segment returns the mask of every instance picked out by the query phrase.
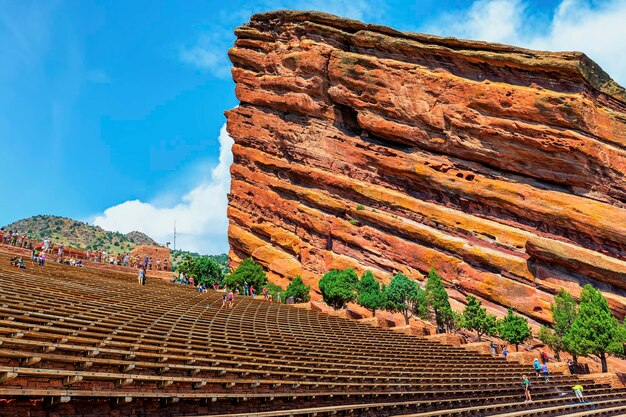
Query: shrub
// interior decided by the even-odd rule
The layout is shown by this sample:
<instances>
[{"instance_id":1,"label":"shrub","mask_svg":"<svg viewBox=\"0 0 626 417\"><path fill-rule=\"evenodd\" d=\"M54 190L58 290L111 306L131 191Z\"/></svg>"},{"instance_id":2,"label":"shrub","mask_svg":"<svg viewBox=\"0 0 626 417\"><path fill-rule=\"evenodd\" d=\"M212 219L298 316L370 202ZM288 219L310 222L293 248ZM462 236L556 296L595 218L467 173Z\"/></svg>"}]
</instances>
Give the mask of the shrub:
<instances>
[{"instance_id":1,"label":"shrub","mask_svg":"<svg viewBox=\"0 0 626 417\"><path fill-rule=\"evenodd\" d=\"M447 319L450 318L452 311L447 293L441 279L433 267L429 273L427 282L425 287L427 294L429 308L432 310L438 330L444 328Z\"/></svg>"},{"instance_id":2,"label":"shrub","mask_svg":"<svg viewBox=\"0 0 626 417\"><path fill-rule=\"evenodd\" d=\"M389 286L385 288L384 297L385 309L392 312L396 312L400 313L404 316L406 325L408 325L410 317L414 315L421 317L425 317L427 304L426 294L416 282L411 280L399 271L391 280Z\"/></svg>"},{"instance_id":3,"label":"shrub","mask_svg":"<svg viewBox=\"0 0 626 417\"><path fill-rule=\"evenodd\" d=\"M356 210L363 210L366 208L362 205L360 204L356 206Z\"/></svg>"},{"instance_id":4,"label":"shrub","mask_svg":"<svg viewBox=\"0 0 626 417\"><path fill-rule=\"evenodd\" d=\"M275 299L275 302L278 298L279 293L283 294L285 290L281 287L280 286L270 282L269 282L264 286L267 290L268 295L271 295L274 301Z\"/></svg>"},{"instance_id":5,"label":"shrub","mask_svg":"<svg viewBox=\"0 0 626 417\"><path fill-rule=\"evenodd\" d=\"M356 300L359 305L371 311L375 317L376 310L384 306L384 296L379 282L375 278L371 271L366 271L361 278L356 287L358 295Z\"/></svg>"},{"instance_id":6,"label":"shrub","mask_svg":"<svg viewBox=\"0 0 626 417\"><path fill-rule=\"evenodd\" d=\"M478 337L478 341L481 341L482 334L491 335L496 335L498 330L498 324L497 319L494 315L486 314L486 308L482 308L482 303L473 296L468 296L466 299L467 304L463 313L463 327L469 330L476 331Z\"/></svg>"},{"instance_id":7,"label":"shrub","mask_svg":"<svg viewBox=\"0 0 626 417\"><path fill-rule=\"evenodd\" d=\"M254 286L257 294L260 294L261 289L267 284L267 277L265 272L262 267L251 258L247 258L230 274L225 277L223 281L224 285L234 290L238 288L241 292L243 289L244 283L247 282L249 286Z\"/></svg>"},{"instance_id":8,"label":"shrub","mask_svg":"<svg viewBox=\"0 0 626 417\"><path fill-rule=\"evenodd\" d=\"M293 296L296 303L308 302L310 299L310 286L305 286L301 277L297 275L290 283L287 287L284 293L284 298L285 300L290 297Z\"/></svg>"},{"instance_id":9,"label":"shrub","mask_svg":"<svg viewBox=\"0 0 626 417\"><path fill-rule=\"evenodd\" d=\"M347 303L353 301L357 296L355 288L358 281L358 276L351 267L342 271L333 270L325 274L319 282L319 287L324 301L335 309L340 309Z\"/></svg>"},{"instance_id":10,"label":"shrub","mask_svg":"<svg viewBox=\"0 0 626 417\"><path fill-rule=\"evenodd\" d=\"M501 338L511 344L515 345L517 352L518 350L518 345L524 342L532 336L531 330L528 324L528 319L527 319L515 314L511 308L509 308L507 314L502 321L499 327L499 334Z\"/></svg>"}]
</instances>

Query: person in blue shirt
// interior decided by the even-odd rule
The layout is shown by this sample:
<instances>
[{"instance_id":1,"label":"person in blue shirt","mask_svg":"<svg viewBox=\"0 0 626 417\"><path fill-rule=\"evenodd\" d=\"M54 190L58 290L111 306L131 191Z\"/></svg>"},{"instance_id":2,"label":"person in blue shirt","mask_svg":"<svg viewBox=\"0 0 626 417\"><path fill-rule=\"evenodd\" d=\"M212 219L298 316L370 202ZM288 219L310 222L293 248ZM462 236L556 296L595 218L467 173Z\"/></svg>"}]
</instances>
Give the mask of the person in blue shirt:
<instances>
[{"instance_id":1,"label":"person in blue shirt","mask_svg":"<svg viewBox=\"0 0 626 417\"><path fill-rule=\"evenodd\" d=\"M536 358L534 361L533 366L534 369L537 377L539 377L541 372L541 364L539 360L539 359Z\"/></svg>"}]
</instances>

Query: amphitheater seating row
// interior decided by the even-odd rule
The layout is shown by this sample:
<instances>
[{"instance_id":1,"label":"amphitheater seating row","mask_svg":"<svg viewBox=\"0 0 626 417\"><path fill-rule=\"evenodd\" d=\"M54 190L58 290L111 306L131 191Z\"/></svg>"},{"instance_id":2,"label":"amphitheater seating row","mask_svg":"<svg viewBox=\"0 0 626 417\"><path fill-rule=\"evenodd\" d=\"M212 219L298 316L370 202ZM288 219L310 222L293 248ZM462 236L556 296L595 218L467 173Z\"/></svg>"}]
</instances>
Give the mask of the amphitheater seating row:
<instances>
[{"instance_id":1,"label":"amphitheater seating row","mask_svg":"<svg viewBox=\"0 0 626 417\"><path fill-rule=\"evenodd\" d=\"M153 279L141 287L133 274L53 264L40 268L28 263L26 271L9 267L8 254L0 252L0 408L11 410L40 409L87 417L102 415L91 411L121 414L141 409L141 416L235 415L248 416L317 415L375 415L474 416L526 412L545 415L581 410L619 410L626 402L626 392L598 383L585 383L585 392L594 405L574 405L571 388L578 378L555 373L548 382L532 376L534 403L522 403L521 375L533 371L526 366L418 337L406 335L315 312L247 297L236 297L234 308L222 304L222 292L198 293L191 288Z\"/></svg>"}]
</instances>

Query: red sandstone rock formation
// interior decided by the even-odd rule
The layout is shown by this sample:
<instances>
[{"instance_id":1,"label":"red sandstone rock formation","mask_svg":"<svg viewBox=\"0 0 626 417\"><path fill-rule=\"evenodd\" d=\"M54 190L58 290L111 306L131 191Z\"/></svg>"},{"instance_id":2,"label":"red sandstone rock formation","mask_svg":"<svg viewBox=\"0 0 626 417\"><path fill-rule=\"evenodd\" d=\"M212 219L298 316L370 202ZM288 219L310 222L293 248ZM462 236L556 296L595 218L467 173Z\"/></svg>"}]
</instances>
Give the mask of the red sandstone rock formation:
<instances>
[{"instance_id":1,"label":"red sandstone rock formation","mask_svg":"<svg viewBox=\"0 0 626 417\"><path fill-rule=\"evenodd\" d=\"M228 131L235 141L229 211L230 262L233 266L250 255L270 272L271 280L283 285L298 273L316 289L316 280L330 268L370 269L384 282L398 269L419 280L432 266L442 275L454 299L462 301L467 293L476 294L496 310L511 305L534 320L547 321L553 293L563 286L576 295L586 282L601 287L619 318L626 312L626 92L584 54L539 52L509 46L407 33L320 13L283 11L258 14L236 31L238 39L229 53L240 106L228 112Z\"/></svg>"}]
</instances>

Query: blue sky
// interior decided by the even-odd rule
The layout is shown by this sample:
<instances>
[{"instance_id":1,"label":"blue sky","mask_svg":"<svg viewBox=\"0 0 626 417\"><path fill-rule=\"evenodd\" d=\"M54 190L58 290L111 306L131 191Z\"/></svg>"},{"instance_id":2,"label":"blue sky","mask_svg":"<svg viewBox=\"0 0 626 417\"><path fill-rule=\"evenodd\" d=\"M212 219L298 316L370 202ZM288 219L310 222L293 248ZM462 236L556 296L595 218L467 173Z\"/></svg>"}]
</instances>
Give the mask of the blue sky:
<instances>
[{"instance_id":1,"label":"blue sky","mask_svg":"<svg viewBox=\"0 0 626 417\"><path fill-rule=\"evenodd\" d=\"M561 0L389 1L198 1L52 1L0 0L0 152L4 179L0 182L0 225L35 214L56 214L89 221L117 231L143 230L162 242L169 240L175 219L179 230L179 247L210 253L226 251L225 195L228 189L229 139L222 127L225 122L224 111L237 105L226 53L234 41L233 28L247 21L252 13L280 8L317 9L405 30L501 42L548 50L583 50L599 63L622 85L626 84L626 54L622 45L626 35L626 0L612 1Z\"/></svg>"}]
</instances>

